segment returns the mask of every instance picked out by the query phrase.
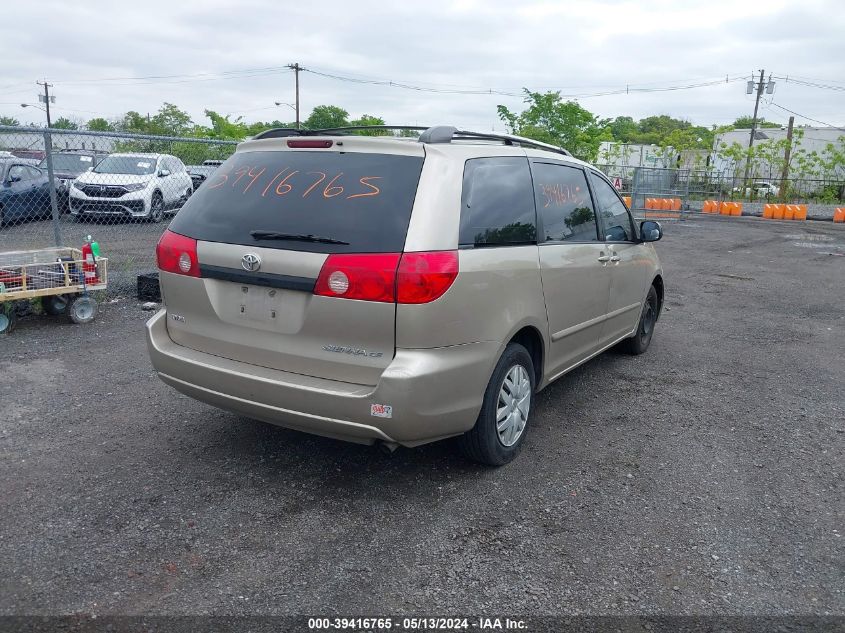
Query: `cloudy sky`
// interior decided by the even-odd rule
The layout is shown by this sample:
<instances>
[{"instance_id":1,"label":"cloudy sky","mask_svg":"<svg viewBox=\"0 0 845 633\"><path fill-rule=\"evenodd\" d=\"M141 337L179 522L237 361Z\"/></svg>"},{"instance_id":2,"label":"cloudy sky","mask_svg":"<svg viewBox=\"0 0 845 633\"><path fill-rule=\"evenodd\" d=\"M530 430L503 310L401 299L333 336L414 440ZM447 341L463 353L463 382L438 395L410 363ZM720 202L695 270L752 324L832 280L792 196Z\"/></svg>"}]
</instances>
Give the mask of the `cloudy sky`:
<instances>
[{"instance_id":1,"label":"cloudy sky","mask_svg":"<svg viewBox=\"0 0 845 633\"><path fill-rule=\"evenodd\" d=\"M117 117L126 111L155 112L165 100L187 110L198 123L208 123L202 113L206 108L252 120L293 119L291 109L273 103L294 101L294 79L285 66L295 61L313 72L300 73L303 119L315 104L339 104L355 117L365 113L382 116L390 123L418 124L447 123L484 130L504 128L496 115L497 103L519 109L521 88L561 91L600 116L668 114L705 125L726 123L753 111L753 97L746 95L745 82L756 68L776 76L775 94L765 95L760 114L773 122L786 122L791 111L832 125L845 126L845 8L840 0L674 0L529 2L490 0L378 2L238 0L102 1L32 0L18 3L0 24L0 114L41 123L43 113L19 105L37 100L35 80L48 79L57 98L54 115L85 120L95 116ZM359 80L402 83L425 91L363 82ZM690 89L655 90L713 82L719 83ZM804 117L797 122L818 125Z\"/></svg>"}]
</instances>

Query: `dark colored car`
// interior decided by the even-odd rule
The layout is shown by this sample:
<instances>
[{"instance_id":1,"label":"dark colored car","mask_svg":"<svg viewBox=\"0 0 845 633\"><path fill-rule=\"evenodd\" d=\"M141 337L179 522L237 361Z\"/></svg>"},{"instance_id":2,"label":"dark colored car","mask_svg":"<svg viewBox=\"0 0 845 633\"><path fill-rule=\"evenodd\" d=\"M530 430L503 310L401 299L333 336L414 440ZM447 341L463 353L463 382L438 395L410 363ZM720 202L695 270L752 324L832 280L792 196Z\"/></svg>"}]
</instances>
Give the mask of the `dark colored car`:
<instances>
[{"instance_id":1,"label":"dark colored car","mask_svg":"<svg viewBox=\"0 0 845 633\"><path fill-rule=\"evenodd\" d=\"M49 182L46 172L20 159L15 158L11 159L3 158L0 162L0 226L31 218L47 217L51 214Z\"/></svg>"},{"instance_id":2,"label":"dark colored car","mask_svg":"<svg viewBox=\"0 0 845 633\"><path fill-rule=\"evenodd\" d=\"M109 153L92 150L79 150L67 149L52 152L53 172L57 182L57 195L60 212L65 213L69 208L69 193L70 183L79 176L97 165ZM45 157L37 166L47 174L47 162Z\"/></svg>"},{"instance_id":3,"label":"dark colored car","mask_svg":"<svg viewBox=\"0 0 845 633\"><path fill-rule=\"evenodd\" d=\"M210 165L205 164L201 165L193 165L185 166L193 182L193 188L195 192L218 168L220 165Z\"/></svg>"}]
</instances>

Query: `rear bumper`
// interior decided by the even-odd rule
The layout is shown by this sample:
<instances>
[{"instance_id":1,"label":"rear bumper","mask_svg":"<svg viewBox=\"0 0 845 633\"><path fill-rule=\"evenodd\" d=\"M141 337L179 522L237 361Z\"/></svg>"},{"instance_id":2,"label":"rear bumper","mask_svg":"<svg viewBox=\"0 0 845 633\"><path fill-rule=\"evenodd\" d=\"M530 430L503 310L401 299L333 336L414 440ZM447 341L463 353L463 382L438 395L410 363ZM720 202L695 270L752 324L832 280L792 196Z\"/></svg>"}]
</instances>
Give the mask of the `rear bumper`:
<instances>
[{"instance_id":1,"label":"rear bumper","mask_svg":"<svg viewBox=\"0 0 845 633\"><path fill-rule=\"evenodd\" d=\"M163 381L186 395L228 411L293 429L359 443L383 441L412 446L463 433L472 427L480 409L484 391L500 351L498 343L485 342L431 349L399 350L376 386L354 384L306 376L226 359L175 344L166 330L167 310L160 310L146 325L149 354L154 368ZM392 418L375 417L371 414L373 403L392 407Z\"/></svg>"}]
</instances>

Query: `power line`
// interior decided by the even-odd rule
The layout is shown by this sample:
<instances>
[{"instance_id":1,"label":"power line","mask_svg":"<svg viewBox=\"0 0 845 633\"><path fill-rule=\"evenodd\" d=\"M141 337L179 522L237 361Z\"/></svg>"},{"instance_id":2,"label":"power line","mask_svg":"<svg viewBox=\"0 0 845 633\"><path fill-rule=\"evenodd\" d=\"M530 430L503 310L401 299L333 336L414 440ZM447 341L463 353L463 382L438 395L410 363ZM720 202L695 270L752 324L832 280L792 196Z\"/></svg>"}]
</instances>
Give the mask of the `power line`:
<instances>
[{"instance_id":1,"label":"power line","mask_svg":"<svg viewBox=\"0 0 845 633\"><path fill-rule=\"evenodd\" d=\"M524 91L516 92L509 90L491 88L463 87L438 88L405 82L383 79L365 79L318 71L310 68L303 68L300 70L320 76L349 83L375 85L432 93L447 94L480 95L493 95L519 97L524 95ZM746 76L734 77L727 76L721 79L703 82L657 87L641 87L636 84L605 91L586 93L561 94L565 98L584 98L625 94L674 91L705 87L745 80Z\"/></svg>"},{"instance_id":2,"label":"power line","mask_svg":"<svg viewBox=\"0 0 845 633\"><path fill-rule=\"evenodd\" d=\"M814 81L807 81L795 77L785 76L779 76L775 78L782 80L786 83L792 83L800 85L835 91L845 91L845 86L839 86L821 83Z\"/></svg>"},{"instance_id":3,"label":"power line","mask_svg":"<svg viewBox=\"0 0 845 633\"><path fill-rule=\"evenodd\" d=\"M154 75L135 77L116 77L81 79L60 80L54 83L64 85L79 85L105 83L112 85L122 85L126 86L156 84L169 84L188 83L246 78L287 73L291 71L285 66L271 67L224 71L217 73L203 73L168 75Z\"/></svg>"},{"instance_id":4,"label":"power line","mask_svg":"<svg viewBox=\"0 0 845 633\"><path fill-rule=\"evenodd\" d=\"M827 123L821 121L801 114L777 104L772 101L771 105L785 111L802 118L811 121L824 125L828 127L839 127L834 125Z\"/></svg>"}]
</instances>

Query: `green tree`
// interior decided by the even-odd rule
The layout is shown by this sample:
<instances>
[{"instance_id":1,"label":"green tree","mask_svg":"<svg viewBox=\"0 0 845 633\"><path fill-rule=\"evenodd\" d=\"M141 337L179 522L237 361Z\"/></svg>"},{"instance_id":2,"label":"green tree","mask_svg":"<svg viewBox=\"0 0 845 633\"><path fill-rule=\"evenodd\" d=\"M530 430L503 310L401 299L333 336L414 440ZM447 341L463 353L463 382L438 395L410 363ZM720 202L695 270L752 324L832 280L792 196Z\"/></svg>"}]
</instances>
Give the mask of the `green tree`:
<instances>
[{"instance_id":1,"label":"green tree","mask_svg":"<svg viewBox=\"0 0 845 633\"><path fill-rule=\"evenodd\" d=\"M97 117L89 120L85 126L88 130L93 131L114 131L114 126L108 121L105 118Z\"/></svg>"},{"instance_id":2,"label":"green tree","mask_svg":"<svg viewBox=\"0 0 845 633\"><path fill-rule=\"evenodd\" d=\"M639 132L639 128L636 121L631 116L618 116L609 123L609 128L614 140L621 143L629 143L633 142Z\"/></svg>"},{"instance_id":3,"label":"green tree","mask_svg":"<svg viewBox=\"0 0 845 633\"><path fill-rule=\"evenodd\" d=\"M7 116L0 116L0 125L16 126L20 125L19 120L13 117Z\"/></svg>"},{"instance_id":4,"label":"green tree","mask_svg":"<svg viewBox=\"0 0 845 633\"><path fill-rule=\"evenodd\" d=\"M574 101L563 101L559 92L536 93L525 89L525 102L529 106L522 113L516 114L503 105L496 106L500 118L514 134L523 136L565 148L578 158L595 161L602 140L611 140L611 133L607 127L608 121L600 119Z\"/></svg>"},{"instance_id":5,"label":"green tree","mask_svg":"<svg viewBox=\"0 0 845 633\"><path fill-rule=\"evenodd\" d=\"M354 126L363 126L384 125L386 124L383 118L366 114L364 114L359 118L349 122L349 125ZM392 133L387 130L363 130L354 133L361 135L378 136L390 135Z\"/></svg>"},{"instance_id":6,"label":"green tree","mask_svg":"<svg viewBox=\"0 0 845 633\"><path fill-rule=\"evenodd\" d=\"M75 130L79 129L79 125L73 121L65 117L60 117L52 122L52 128L56 129Z\"/></svg>"},{"instance_id":7,"label":"green tree","mask_svg":"<svg viewBox=\"0 0 845 633\"><path fill-rule=\"evenodd\" d=\"M168 136L184 136L191 132L194 126L188 113L181 110L175 105L165 102L154 116L149 115L144 116L135 111L127 112L120 126L125 131L135 133Z\"/></svg>"},{"instance_id":8,"label":"green tree","mask_svg":"<svg viewBox=\"0 0 845 633\"><path fill-rule=\"evenodd\" d=\"M234 121L230 121L228 116L224 116L210 110L205 110L205 116L211 120L211 128L207 135L212 138L216 138L232 140L242 140L250 135L247 125L243 123L241 117L236 118Z\"/></svg>"},{"instance_id":9,"label":"green tree","mask_svg":"<svg viewBox=\"0 0 845 633\"><path fill-rule=\"evenodd\" d=\"M754 117L745 115L737 118L731 125L735 129L751 129ZM782 127L780 124L766 121L765 118L759 117L757 123L757 128L778 128Z\"/></svg>"},{"instance_id":10,"label":"green tree","mask_svg":"<svg viewBox=\"0 0 845 633\"><path fill-rule=\"evenodd\" d=\"M314 130L319 129L327 129L348 126L348 112L340 107L331 105L321 105L315 107L304 123L305 128Z\"/></svg>"},{"instance_id":11,"label":"green tree","mask_svg":"<svg viewBox=\"0 0 845 633\"><path fill-rule=\"evenodd\" d=\"M177 106L165 102L159 110L156 115L152 117L152 124L155 132L163 135L182 136L187 134L193 126L189 113L180 110Z\"/></svg>"}]
</instances>

